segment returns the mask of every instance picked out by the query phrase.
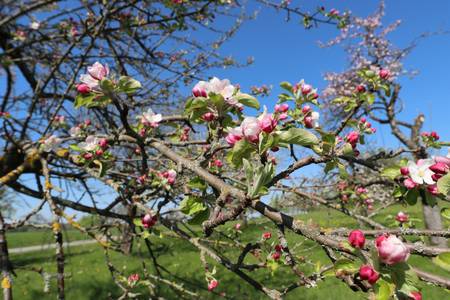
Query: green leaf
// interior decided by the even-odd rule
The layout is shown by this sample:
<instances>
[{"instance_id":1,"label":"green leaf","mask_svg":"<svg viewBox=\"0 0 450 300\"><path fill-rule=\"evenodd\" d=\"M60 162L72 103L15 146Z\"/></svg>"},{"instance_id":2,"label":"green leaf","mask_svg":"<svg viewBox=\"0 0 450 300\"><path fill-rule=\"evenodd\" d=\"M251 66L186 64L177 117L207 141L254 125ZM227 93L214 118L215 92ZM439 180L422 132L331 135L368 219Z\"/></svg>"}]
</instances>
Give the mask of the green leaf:
<instances>
[{"instance_id":1,"label":"green leaf","mask_svg":"<svg viewBox=\"0 0 450 300\"><path fill-rule=\"evenodd\" d=\"M106 92L113 92L114 90L114 85L112 81L106 78L103 78L100 82L100 86L103 91Z\"/></svg>"},{"instance_id":2,"label":"green leaf","mask_svg":"<svg viewBox=\"0 0 450 300\"><path fill-rule=\"evenodd\" d=\"M119 80L118 85L119 91L121 91L128 94L132 94L142 87L140 82L128 76L121 76Z\"/></svg>"},{"instance_id":3,"label":"green leaf","mask_svg":"<svg viewBox=\"0 0 450 300\"><path fill-rule=\"evenodd\" d=\"M394 293L395 287L395 285L386 281L385 279L380 278L377 282L374 287L375 295L375 299L378 300L389 300Z\"/></svg>"},{"instance_id":4,"label":"green leaf","mask_svg":"<svg viewBox=\"0 0 450 300\"><path fill-rule=\"evenodd\" d=\"M391 166L384 168L381 173L381 176L386 177L392 180L393 180L401 175L400 168L397 166Z\"/></svg>"},{"instance_id":5,"label":"green leaf","mask_svg":"<svg viewBox=\"0 0 450 300\"><path fill-rule=\"evenodd\" d=\"M411 189L410 191L409 189L405 195L405 198L406 202L410 205L415 205L417 203L417 199L419 195L418 191L415 189Z\"/></svg>"},{"instance_id":6,"label":"green leaf","mask_svg":"<svg viewBox=\"0 0 450 300\"><path fill-rule=\"evenodd\" d=\"M242 93L238 93L238 94L234 96L237 100L240 103L246 106L258 109L260 108L260 105L257 99L254 97L248 94Z\"/></svg>"},{"instance_id":7,"label":"green leaf","mask_svg":"<svg viewBox=\"0 0 450 300\"><path fill-rule=\"evenodd\" d=\"M433 206L437 204L437 200L436 197L427 191L424 192L425 196L425 201L429 206Z\"/></svg>"},{"instance_id":8,"label":"green leaf","mask_svg":"<svg viewBox=\"0 0 450 300\"><path fill-rule=\"evenodd\" d=\"M133 221L134 225L139 227L143 227L142 220L140 218L137 218L133 219Z\"/></svg>"},{"instance_id":9,"label":"green leaf","mask_svg":"<svg viewBox=\"0 0 450 300\"><path fill-rule=\"evenodd\" d=\"M187 215L192 216L193 216L198 213L201 212L205 211L207 208L205 204L197 197L191 195L186 197L185 197L181 203L179 208L181 212Z\"/></svg>"},{"instance_id":10,"label":"green leaf","mask_svg":"<svg viewBox=\"0 0 450 300\"><path fill-rule=\"evenodd\" d=\"M245 158L249 158L254 149L252 145L244 139L242 139L235 144L233 148L227 155L227 161L235 167L237 168L241 166L242 166L242 160Z\"/></svg>"},{"instance_id":11,"label":"green leaf","mask_svg":"<svg viewBox=\"0 0 450 300\"><path fill-rule=\"evenodd\" d=\"M209 215L209 210L207 207L206 209L194 215L188 222L188 224L193 225L200 225L205 221L208 219Z\"/></svg>"},{"instance_id":12,"label":"green leaf","mask_svg":"<svg viewBox=\"0 0 450 300\"><path fill-rule=\"evenodd\" d=\"M447 173L447 174L438 180L437 183L438 191L444 195L446 196L450 195L450 173Z\"/></svg>"},{"instance_id":13,"label":"green leaf","mask_svg":"<svg viewBox=\"0 0 450 300\"><path fill-rule=\"evenodd\" d=\"M73 145L69 145L69 148L75 151L82 152L83 150L76 144L71 144Z\"/></svg>"},{"instance_id":14,"label":"green leaf","mask_svg":"<svg viewBox=\"0 0 450 300\"><path fill-rule=\"evenodd\" d=\"M342 149L342 154L348 156L352 156L354 155L354 151L353 148L350 143L345 143Z\"/></svg>"},{"instance_id":15,"label":"green leaf","mask_svg":"<svg viewBox=\"0 0 450 300\"><path fill-rule=\"evenodd\" d=\"M202 191L206 190L207 186L204 180L197 176L197 177L194 178L190 180L187 184L188 187L193 189L197 189Z\"/></svg>"},{"instance_id":16,"label":"green leaf","mask_svg":"<svg viewBox=\"0 0 450 300\"><path fill-rule=\"evenodd\" d=\"M247 189L247 193L249 197L253 197L267 193L267 188L265 188L265 185L270 182L274 175L275 171L273 164L269 163L265 165L254 168L252 164L248 160L244 159L243 162L244 168L246 175Z\"/></svg>"},{"instance_id":17,"label":"green leaf","mask_svg":"<svg viewBox=\"0 0 450 300\"><path fill-rule=\"evenodd\" d=\"M450 252L444 252L433 258L433 262L437 265L450 272Z\"/></svg>"},{"instance_id":18,"label":"green leaf","mask_svg":"<svg viewBox=\"0 0 450 300\"><path fill-rule=\"evenodd\" d=\"M441 213L442 216L447 219L450 220L450 208L449 208L445 207L447 208L442 208Z\"/></svg>"},{"instance_id":19,"label":"green leaf","mask_svg":"<svg viewBox=\"0 0 450 300\"><path fill-rule=\"evenodd\" d=\"M343 179L348 179L349 177L349 175L347 171L345 166L342 163L338 162L337 164L339 171L340 177Z\"/></svg>"},{"instance_id":20,"label":"green leaf","mask_svg":"<svg viewBox=\"0 0 450 300\"><path fill-rule=\"evenodd\" d=\"M93 102L96 97L96 94L94 93L90 93L88 94L79 94L76 96L74 105L76 109L77 109L83 106L87 106L91 103Z\"/></svg>"},{"instance_id":21,"label":"green leaf","mask_svg":"<svg viewBox=\"0 0 450 300\"><path fill-rule=\"evenodd\" d=\"M281 82L280 85L280 87L292 93L293 92L293 88L291 84L290 83L285 81L286 82Z\"/></svg>"},{"instance_id":22,"label":"green leaf","mask_svg":"<svg viewBox=\"0 0 450 300\"><path fill-rule=\"evenodd\" d=\"M280 141L289 144L294 144L304 146L310 146L317 145L320 141L314 134L307 130L299 128L293 128L295 127L291 128L286 131L282 131L279 135Z\"/></svg>"}]
</instances>

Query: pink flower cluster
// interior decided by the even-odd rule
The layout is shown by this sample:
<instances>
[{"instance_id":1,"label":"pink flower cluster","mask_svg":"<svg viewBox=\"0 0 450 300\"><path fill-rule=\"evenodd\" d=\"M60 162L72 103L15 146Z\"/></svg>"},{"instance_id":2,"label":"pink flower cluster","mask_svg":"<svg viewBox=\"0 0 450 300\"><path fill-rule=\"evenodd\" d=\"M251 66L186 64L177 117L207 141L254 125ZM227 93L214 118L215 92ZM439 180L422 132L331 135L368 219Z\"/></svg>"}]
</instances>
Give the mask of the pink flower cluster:
<instances>
[{"instance_id":1,"label":"pink flower cluster","mask_svg":"<svg viewBox=\"0 0 450 300\"><path fill-rule=\"evenodd\" d=\"M302 108L302 112L304 116L303 118L303 122L306 128L314 128L319 127L319 121L320 115L318 112L312 111L311 107L308 105L306 105Z\"/></svg>"},{"instance_id":2,"label":"pink flower cluster","mask_svg":"<svg viewBox=\"0 0 450 300\"><path fill-rule=\"evenodd\" d=\"M146 214L141 218L141 219L143 226L143 227L147 229L152 227L156 224L157 220L158 219L156 215Z\"/></svg>"},{"instance_id":3,"label":"pink flower cluster","mask_svg":"<svg viewBox=\"0 0 450 300\"><path fill-rule=\"evenodd\" d=\"M101 63L97 62L91 66L87 68L88 72L89 73L80 75L80 81L81 83L77 85L77 91L82 94L88 93L94 90L99 90L99 85L101 80L109 75L109 68L106 64L104 67Z\"/></svg>"},{"instance_id":4,"label":"pink flower cluster","mask_svg":"<svg viewBox=\"0 0 450 300\"><path fill-rule=\"evenodd\" d=\"M275 129L278 123L279 116L271 114L265 112L257 118L255 117L247 117L244 119L239 127L233 128L228 130L228 134L225 138L229 145L233 145L244 137L247 140L252 143L257 143L259 140L259 135L261 132L270 133Z\"/></svg>"},{"instance_id":5,"label":"pink flower cluster","mask_svg":"<svg viewBox=\"0 0 450 300\"><path fill-rule=\"evenodd\" d=\"M159 173L159 176L164 179L168 181L167 182L169 185L173 185L175 182L177 174L176 171L171 169L172 170L165 171L161 173Z\"/></svg>"},{"instance_id":6,"label":"pink flower cluster","mask_svg":"<svg viewBox=\"0 0 450 300\"><path fill-rule=\"evenodd\" d=\"M376 132L376 128L373 128L371 123L366 120L366 118L362 117L359 122L359 125L360 129L366 133L371 134Z\"/></svg>"},{"instance_id":7,"label":"pink flower cluster","mask_svg":"<svg viewBox=\"0 0 450 300\"><path fill-rule=\"evenodd\" d=\"M401 211L399 212L398 212L395 218L399 223L403 223L407 222L409 218L408 214L405 213Z\"/></svg>"},{"instance_id":8,"label":"pink flower cluster","mask_svg":"<svg viewBox=\"0 0 450 300\"><path fill-rule=\"evenodd\" d=\"M186 126L183 129L179 139L181 140L179 141L188 141L189 139L190 128Z\"/></svg>"},{"instance_id":9,"label":"pink flower cluster","mask_svg":"<svg viewBox=\"0 0 450 300\"><path fill-rule=\"evenodd\" d=\"M243 105L237 101L235 96L238 91L236 87L232 85L228 79L221 80L217 77L213 77L212 79L207 82L205 81L201 81L196 84L192 90L193 97L201 97L208 98L211 93L214 94L221 95L224 99L229 105L234 106L241 110L243 109Z\"/></svg>"},{"instance_id":10,"label":"pink flower cluster","mask_svg":"<svg viewBox=\"0 0 450 300\"><path fill-rule=\"evenodd\" d=\"M382 262L386 264L391 265L402 262L405 262L409 257L410 252L408 247L397 237L393 235L382 235L377 237L375 242L379 257Z\"/></svg>"},{"instance_id":11,"label":"pink flower cluster","mask_svg":"<svg viewBox=\"0 0 450 300\"><path fill-rule=\"evenodd\" d=\"M409 161L407 166L400 169L401 174L405 177L403 182L404 186L408 189L413 189L419 186L424 185L430 194L434 195L438 195L439 193L436 183L440 178L449 172L450 168L450 158L441 156L437 156L431 159L421 159L416 162Z\"/></svg>"}]
</instances>

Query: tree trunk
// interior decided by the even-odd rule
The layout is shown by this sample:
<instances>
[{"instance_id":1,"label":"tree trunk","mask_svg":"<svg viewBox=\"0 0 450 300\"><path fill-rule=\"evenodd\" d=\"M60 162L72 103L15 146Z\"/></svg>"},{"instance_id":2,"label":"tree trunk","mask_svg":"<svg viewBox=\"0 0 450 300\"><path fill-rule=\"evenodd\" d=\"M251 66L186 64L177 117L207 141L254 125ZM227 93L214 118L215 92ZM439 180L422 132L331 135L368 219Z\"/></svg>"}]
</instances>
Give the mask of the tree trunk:
<instances>
[{"instance_id":1,"label":"tree trunk","mask_svg":"<svg viewBox=\"0 0 450 300\"><path fill-rule=\"evenodd\" d=\"M132 251L133 239L132 231L129 224L124 224L123 227L122 235L121 240L121 248L122 252L126 255L130 255Z\"/></svg>"},{"instance_id":2,"label":"tree trunk","mask_svg":"<svg viewBox=\"0 0 450 300\"><path fill-rule=\"evenodd\" d=\"M12 294L11 281L11 265L9 260L7 243L4 225L3 217L0 211L0 267L1 273L0 282L3 289L3 300L13 300Z\"/></svg>"},{"instance_id":3,"label":"tree trunk","mask_svg":"<svg viewBox=\"0 0 450 300\"><path fill-rule=\"evenodd\" d=\"M442 230L443 228L441 218L440 210L438 205L430 206L423 202L422 201L424 220L426 229L435 230ZM430 239L430 243L435 246L442 247L447 247L447 242L445 238L441 237L431 237Z\"/></svg>"}]
</instances>

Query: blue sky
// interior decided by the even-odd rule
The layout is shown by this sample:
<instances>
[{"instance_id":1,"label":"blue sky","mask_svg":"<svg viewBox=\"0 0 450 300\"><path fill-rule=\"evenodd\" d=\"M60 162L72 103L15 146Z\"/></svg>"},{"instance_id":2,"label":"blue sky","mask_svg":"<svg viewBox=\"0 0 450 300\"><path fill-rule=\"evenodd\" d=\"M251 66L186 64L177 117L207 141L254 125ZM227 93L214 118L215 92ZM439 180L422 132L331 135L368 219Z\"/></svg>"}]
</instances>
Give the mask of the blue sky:
<instances>
[{"instance_id":1,"label":"blue sky","mask_svg":"<svg viewBox=\"0 0 450 300\"><path fill-rule=\"evenodd\" d=\"M324 49L318 47L317 41L325 41L335 36L339 32L332 26L324 25L306 31L294 16L289 23L284 20L285 15L251 2L250 8L260 10L257 18L244 24L235 36L225 44L221 51L222 55L230 55L245 62L248 56L255 57L255 63L250 67L238 69L229 68L210 71L207 75L228 78L234 83L239 83L243 91L250 91L250 86L266 84L274 86L272 96L259 99L271 109L276 101L276 96L279 91L278 84L282 81L296 82L303 78L309 83L319 88L324 88L323 74L328 71L343 71L346 66L346 58L342 48L337 47ZM401 116L405 120L412 120L420 111L426 114L425 130L436 130L443 140L450 141L450 134L448 116L450 112L450 77L448 73L450 69L450 34L433 36L421 41L419 45L405 61L405 66L409 69L416 69L420 73L412 79L406 78L400 79L403 85L402 98L405 104L405 109ZM404 46L422 33L450 30L450 1L444 0L425 1L390 0L386 2L386 15L382 23L390 23L398 19L402 19L402 25L391 36L392 41L400 47ZM294 1L293 5L300 3L307 9L313 11L315 7L323 5L327 9L336 8L342 11L349 9L353 14L364 16L373 12L378 7L378 1L349 0L345 1ZM396 147L399 143L390 136L388 128L377 127L378 132L372 139L381 146ZM19 216L25 207L25 203L31 204L28 198L24 201L20 201ZM5 86L0 83L0 88Z\"/></svg>"}]
</instances>

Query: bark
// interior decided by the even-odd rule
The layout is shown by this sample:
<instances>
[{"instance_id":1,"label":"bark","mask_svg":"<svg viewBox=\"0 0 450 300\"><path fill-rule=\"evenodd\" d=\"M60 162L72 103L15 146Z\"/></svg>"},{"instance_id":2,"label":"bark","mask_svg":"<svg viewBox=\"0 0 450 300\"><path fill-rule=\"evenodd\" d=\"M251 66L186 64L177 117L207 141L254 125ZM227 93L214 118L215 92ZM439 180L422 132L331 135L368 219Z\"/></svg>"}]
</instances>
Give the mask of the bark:
<instances>
[{"instance_id":1,"label":"bark","mask_svg":"<svg viewBox=\"0 0 450 300\"><path fill-rule=\"evenodd\" d=\"M3 288L3 300L13 300L12 294L11 281L12 283L11 276L11 265L9 259L7 243L4 222L3 217L0 211L0 264L1 276L0 280L3 284L3 280L9 282L8 286L4 285Z\"/></svg>"},{"instance_id":2,"label":"bark","mask_svg":"<svg viewBox=\"0 0 450 300\"><path fill-rule=\"evenodd\" d=\"M442 230L443 227L441 219L440 209L438 205L431 206L426 204L427 203L423 203L423 212L425 225L426 229L433 230ZM430 238L430 243L435 246L442 247L444 248L447 247L447 243L446 238L442 237L439 237L433 236L431 237Z\"/></svg>"}]
</instances>

